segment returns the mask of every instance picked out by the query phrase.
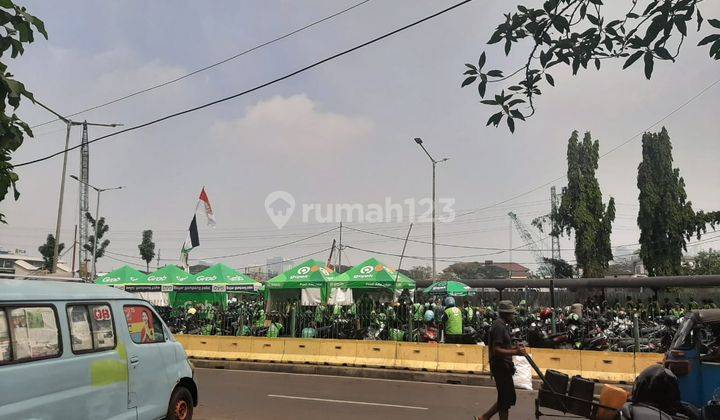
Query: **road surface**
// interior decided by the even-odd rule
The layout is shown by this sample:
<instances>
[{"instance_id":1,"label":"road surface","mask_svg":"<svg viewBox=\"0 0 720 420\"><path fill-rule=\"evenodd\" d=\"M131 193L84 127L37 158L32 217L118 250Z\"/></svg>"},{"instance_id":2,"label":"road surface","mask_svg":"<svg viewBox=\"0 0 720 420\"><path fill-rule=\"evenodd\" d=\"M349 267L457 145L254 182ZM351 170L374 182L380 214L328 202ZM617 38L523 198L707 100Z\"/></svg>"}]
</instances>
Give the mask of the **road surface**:
<instances>
[{"instance_id":1,"label":"road surface","mask_svg":"<svg viewBox=\"0 0 720 420\"><path fill-rule=\"evenodd\" d=\"M267 419L298 420L341 419L345 420L394 419L459 419L468 420L484 411L496 398L495 388L345 377L196 368L196 373L199 389L199 405L195 410L194 418L199 420L222 419ZM517 390L519 404L510 411L510 419L533 419L535 392Z\"/></svg>"}]
</instances>

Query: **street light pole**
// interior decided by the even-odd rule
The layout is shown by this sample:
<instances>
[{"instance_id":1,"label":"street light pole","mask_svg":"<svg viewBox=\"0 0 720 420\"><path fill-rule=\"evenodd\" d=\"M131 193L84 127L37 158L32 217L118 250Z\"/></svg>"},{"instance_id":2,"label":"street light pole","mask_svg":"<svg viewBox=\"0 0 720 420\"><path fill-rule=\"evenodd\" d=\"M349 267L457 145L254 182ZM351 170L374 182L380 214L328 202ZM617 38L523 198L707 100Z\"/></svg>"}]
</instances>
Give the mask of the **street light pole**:
<instances>
[{"instance_id":1,"label":"street light pole","mask_svg":"<svg viewBox=\"0 0 720 420\"><path fill-rule=\"evenodd\" d=\"M96 267L97 252L99 220L100 220L99 210L100 206L100 196L102 192L122 189L125 186L121 186L110 188L99 188L92 185L81 180L75 175L71 175L71 179L72 178L81 183L85 184L89 187L96 191L97 195L96 207L95 220L95 227L93 244L92 257L92 266L91 279L94 280L97 274Z\"/></svg>"},{"instance_id":2,"label":"street light pole","mask_svg":"<svg viewBox=\"0 0 720 420\"><path fill-rule=\"evenodd\" d=\"M444 158L440 160L437 160L432 157L424 146L421 138L415 138L414 141L418 144L428 157L432 164L432 274L433 280L436 276L436 201L436 167L438 163L446 162L450 158Z\"/></svg>"}]
</instances>

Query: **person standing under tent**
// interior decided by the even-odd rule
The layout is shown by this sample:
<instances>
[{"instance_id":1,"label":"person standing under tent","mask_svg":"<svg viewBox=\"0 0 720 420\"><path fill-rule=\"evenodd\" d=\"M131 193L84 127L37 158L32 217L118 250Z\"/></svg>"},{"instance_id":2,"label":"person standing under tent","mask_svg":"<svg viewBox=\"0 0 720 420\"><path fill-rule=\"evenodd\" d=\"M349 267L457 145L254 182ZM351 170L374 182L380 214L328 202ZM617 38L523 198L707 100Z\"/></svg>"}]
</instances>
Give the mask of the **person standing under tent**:
<instances>
[{"instance_id":1,"label":"person standing under tent","mask_svg":"<svg viewBox=\"0 0 720 420\"><path fill-rule=\"evenodd\" d=\"M445 343L453 343L458 344L462 342L463 326L463 314L462 310L456 307L454 297L446 297L444 303L446 308L442 316L442 324L444 325Z\"/></svg>"},{"instance_id":2,"label":"person standing under tent","mask_svg":"<svg viewBox=\"0 0 720 420\"><path fill-rule=\"evenodd\" d=\"M474 416L475 420L488 420L498 413L500 420L507 420L509 416L509 409L516 404L516 395L512 376L516 372L511 356L526 356L527 352L523 346L512 347L509 325L517 312L511 301L503 300L498 303L499 316L493 323L489 335L489 361L491 374L494 379L498 395L497 400L482 416Z\"/></svg>"}]
</instances>

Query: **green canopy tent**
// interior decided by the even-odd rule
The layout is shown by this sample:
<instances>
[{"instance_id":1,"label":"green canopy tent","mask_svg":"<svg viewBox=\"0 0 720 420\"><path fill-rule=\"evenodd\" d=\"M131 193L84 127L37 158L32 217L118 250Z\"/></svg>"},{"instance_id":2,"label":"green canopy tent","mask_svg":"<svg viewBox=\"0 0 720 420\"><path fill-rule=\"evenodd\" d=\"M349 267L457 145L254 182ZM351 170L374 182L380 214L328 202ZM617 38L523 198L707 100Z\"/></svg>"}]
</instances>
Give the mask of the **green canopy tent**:
<instances>
[{"instance_id":1,"label":"green canopy tent","mask_svg":"<svg viewBox=\"0 0 720 420\"><path fill-rule=\"evenodd\" d=\"M265 291L268 302L276 298L281 298L281 296L292 296L297 298L298 294L300 295L301 304L304 306L314 306L327 301L327 294L326 283L331 280L336 276L334 272L326 267L324 263L316 260L311 259L269 280L265 284Z\"/></svg>"},{"instance_id":2,"label":"green canopy tent","mask_svg":"<svg viewBox=\"0 0 720 420\"><path fill-rule=\"evenodd\" d=\"M349 289L363 292L382 291L387 291L391 296L404 289L415 290L415 282L407 276L397 272L381 262L374 258L370 258L347 271L328 282L328 290L348 288Z\"/></svg>"},{"instance_id":3,"label":"green canopy tent","mask_svg":"<svg viewBox=\"0 0 720 420\"><path fill-rule=\"evenodd\" d=\"M459 297L465 297L474 295L475 293L473 289L463 283L455 281L441 281L433 283L424 290L424 293L429 295Z\"/></svg>"},{"instance_id":4,"label":"green canopy tent","mask_svg":"<svg viewBox=\"0 0 720 420\"><path fill-rule=\"evenodd\" d=\"M182 305L186 302L218 303L225 307L227 306L228 297L228 293L256 293L260 286L260 283L256 282L248 276L237 271L223 264L217 264L201 272L179 285L175 285L171 300L174 306Z\"/></svg>"},{"instance_id":5,"label":"green canopy tent","mask_svg":"<svg viewBox=\"0 0 720 420\"><path fill-rule=\"evenodd\" d=\"M123 288L128 285L132 285L144 281L147 275L126 265L125 265L98 278L95 283L98 284L111 286L119 288Z\"/></svg>"}]
</instances>

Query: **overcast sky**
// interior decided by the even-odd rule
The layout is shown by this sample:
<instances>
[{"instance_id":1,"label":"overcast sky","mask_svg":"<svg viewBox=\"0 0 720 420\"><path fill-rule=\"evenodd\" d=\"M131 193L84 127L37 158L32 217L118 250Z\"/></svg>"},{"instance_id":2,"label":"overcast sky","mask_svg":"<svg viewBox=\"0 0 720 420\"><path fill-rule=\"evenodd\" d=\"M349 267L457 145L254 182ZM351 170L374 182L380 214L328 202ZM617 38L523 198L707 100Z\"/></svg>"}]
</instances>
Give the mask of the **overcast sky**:
<instances>
[{"instance_id":1,"label":"overcast sky","mask_svg":"<svg viewBox=\"0 0 720 420\"><path fill-rule=\"evenodd\" d=\"M434 157L451 159L438 167L438 197L454 198L457 212L483 209L438 227L438 243L506 249L510 243L508 211L515 211L525 223L549 211L549 186L488 210L482 208L525 192L566 173L565 149L572 130L591 131L605 152L644 131L718 78L718 63L707 56L707 47L696 48L698 37L693 33L677 63L656 63L652 81L645 81L640 65L621 72L621 62L605 63L603 72L588 71L574 78L564 71L554 71L557 88L544 90L536 116L519 126L513 136L507 130L484 127L491 109L478 103L476 89L459 89L465 62L473 62L487 48L489 66L513 71L524 58L519 52L506 59L499 49L484 44L509 5L507 1L476 0L448 14L275 85L225 103L91 145L90 183L104 187L122 185L127 188L103 194L100 211L110 224L111 255L98 263L101 272L124 264L114 258L142 265L137 249L142 229L152 229L164 263L176 262L201 187L205 185L218 221L212 231L199 216L201 245L190 258L207 258L236 267L260 264L273 255L292 259L328 248L337 231L281 248L238 257L213 258L270 247L328 230L333 224L303 223L299 209L284 229L278 230L265 213L265 197L276 189L290 192L298 203L378 203L430 197L431 163L411 139L421 137ZM9 62L10 70L42 101L68 114L184 74L327 16L359 1L323 0L98 2L73 0L65 2L26 1L29 10L45 21L50 38L30 45L22 58ZM134 125L249 88L450 6L454 2L435 0L372 0L348 13L225 64L166 87L75 117L92 121ZM687 192L696 209L720 209L718 118L720 84L653 128L667 127L673 143L675 163L685 180ZM0 226L0 247L25 249L34 256L47 234L54 231L62 161L60 157L19 169L21 200L0 202L9 224ZM615 197L619 207L612 237L614 247L638 242L636 170L642 153L639 137L600 160L598 173L604 198ZM64 139L64 125L56 123L36 128L36 139L28 139L13 160L20 163L61 149ZM343 230L343 245L398 255L403 241ZM70 244L78 209L77 183L68 178L61 241ZM437 258L508 261L508 253L440 246ZM347 224L391 236L405 236L407 223ZM19 114L33 125L47 121L52 116L24 101ZM343 252L343 263L357 264L371 255L350 247ZM412 239L430 241L430 224L420 223L413 228ZM411 243L406 254L429 258L430 245ZM532 253L514 250L513 259L534 268ZM720 3L702 4L705 16L720 16ZM69 174L78 174L79 150L69 155ZM563 256L572 260L572 242L564 239ZM71 144L80 143L81 128L73 128ZM112 131L91 127L90 138ZM522 246L522 238L513 231L512 247ZM396 266L398 258L380 255L379 259ZM402 263L406 267L430 262L411 259ZM314 257L327 259L326 251Z\"/></svg>"}]
</instances>

